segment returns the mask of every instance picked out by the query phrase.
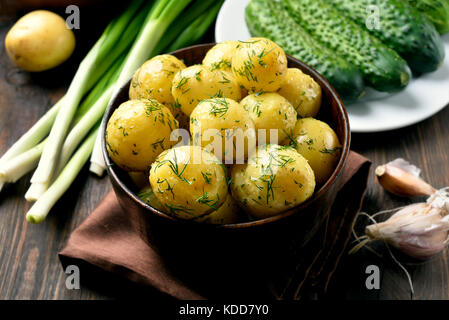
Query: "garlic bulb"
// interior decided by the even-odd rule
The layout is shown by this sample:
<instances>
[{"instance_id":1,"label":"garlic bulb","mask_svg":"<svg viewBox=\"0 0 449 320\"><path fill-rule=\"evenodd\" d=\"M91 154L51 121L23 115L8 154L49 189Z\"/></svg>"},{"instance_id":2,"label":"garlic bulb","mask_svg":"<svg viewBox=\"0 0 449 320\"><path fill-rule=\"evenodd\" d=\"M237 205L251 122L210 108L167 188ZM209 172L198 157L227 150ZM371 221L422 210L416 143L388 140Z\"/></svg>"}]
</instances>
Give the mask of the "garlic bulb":
<instances>
[{"instance_id":1,"label":"garlic bulb","mask_svg":"<svg viewBox=\"0 0 449 320\"><path fill-rule=\"evenodd\" d=\"M421 196L425 195L430 196L436 191L432 186L428 184L419 177L421 170L403 159L399 158L384 165L379 166L374 170L379 182L385 190L396 195L401 196L408 197Z\"/></svg>"},{"instance_id":2,"label":"garlic bulb","mask_svg":"<svg viewBox=\"0 0 449 320\"><path fill-rule=\"evenodd\" d=\"M385 241L411 257L419 259L425 259L440 252L445 248L449 241L449 202L449 198L446 188L437 192L429 198L428 203L419 203L410 205L402 209L397 212L384 222L371 225L365 228L366 234L369 240L381 240Z\"/></svg>"}]
</instances>

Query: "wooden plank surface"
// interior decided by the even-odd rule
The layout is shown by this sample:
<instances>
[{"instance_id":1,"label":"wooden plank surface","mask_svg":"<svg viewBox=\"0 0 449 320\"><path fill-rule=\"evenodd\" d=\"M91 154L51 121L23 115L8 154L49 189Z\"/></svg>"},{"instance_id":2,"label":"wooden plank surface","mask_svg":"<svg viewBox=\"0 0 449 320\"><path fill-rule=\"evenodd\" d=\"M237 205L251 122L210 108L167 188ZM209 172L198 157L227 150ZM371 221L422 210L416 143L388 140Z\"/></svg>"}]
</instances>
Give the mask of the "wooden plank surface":
<instances>
[{"instance_id":1,"label":"wooden plank surface","mask_svg":"<svg viewBox=\"0 0 449 320\"><path fill-rule=\"evenodd\" d=\"M110 188L109 179L93 177L85 167L67 193L53 209L45 223L38 225L27 224L25 214L30 207L23 197L29 185L29 175L15 184L6 186L0 195L0 299L100 299L130 296L130 291L137 295L141 290L148 294L157 294L150 290L138 287L101 273L94 273L96 281L85 281L81 278L82 286L80 290L68 290L65 285L66 276L58 260L57 253L63 246L70 233L96 206ZM75 56L67 63L52 71L41 74L30 74L19 70L9 61L4 48L4 38L16 16L0 16L0 154L4 153L48 108L60 98L65 91L80 59L98 36L107 21L100 18L88 20L93 11L86 13L82 21L87 23L77 34L79 42ZM352 149L370 158L375 166L399 157L404 157L420 167L424 178L436 187L443 187L449 184L449 126L449 107L435 116L417 125L396 131L378 134L354 134ZM372 244L372 248L383 257L381 258L364 248L353 256L345 256L332 281L328 293L324 298L335 299L408 299L412 298L407 280L403 272L393 261L384 244ZM411 261L394 252L411 274L415 291L414 299L449 299L449 255L448 250L426 262ZM371 176L363 210L371 213L408 204L412 202L385 194ZM381 273L380 290L368 290L365 286L366 275L365 270L368 265L377 265ZM367 221L360 219L356 225L360 226ZM89 21L95 21L95 25L87 25Z\"/></svg>"}]
</instances>

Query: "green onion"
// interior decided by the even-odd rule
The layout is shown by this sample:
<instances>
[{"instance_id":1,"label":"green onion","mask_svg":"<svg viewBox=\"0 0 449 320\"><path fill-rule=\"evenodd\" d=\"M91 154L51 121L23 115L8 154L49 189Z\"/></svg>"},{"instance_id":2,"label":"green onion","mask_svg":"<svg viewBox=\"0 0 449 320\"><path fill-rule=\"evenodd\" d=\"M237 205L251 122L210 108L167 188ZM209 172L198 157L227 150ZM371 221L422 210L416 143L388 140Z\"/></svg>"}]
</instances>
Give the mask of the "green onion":
<instances>
[{"instance_id":1,"label":"green onion","mask_svg":"<svg viewBox=\"0 0 449 320\"><path fill-rule=\"evenodd\" d=\"M64 169L50 187L39 198L29 211L26 216L27 221L34 223L41 223L46 217L51 209L57 201L67 190L76 178L86 162L87 162L92 151L95 140L98 130L98 125L97 128L91 132L87 138L70 160Z\"/></svg>"},{"instance_id":2,"label":"green onion","mask_svg":"<svg viewBox=\"0 0 449 320\"><path fill-rule=\"evenodd\" d=\"M222 1L219 1L211 8L196 18L191 24L187 26L174 42L166 49L167 52L171 52L176 50L180 48L188 46L198 41L203 36L215 19L222 5Z\"/></svg>"},{"instance_id":3,"label":"green onion","mask_svg":"<svg viewBox=\"0 0 449 320\"><path fill-rule=\"evenodd\" d=\"M35 201L47 189L51 182L53 173L57 165L60 152L66 135L82 96L87 92L112 64L117 57L126 49L133 40L125 30L130 23L136 26L137 22L132 23L133 16L138 10L142 3L142 0L135 0L119 18L110 23L103 34L81 63L69 88L64 100L64 104L58 112L55 121L43 150L39 164L31 180L32 184L25 197L30 201ZM128 35L124 38L124 32ZM142 12L139 16L143 17Z\"/></svg>"},{"instance_id":4,"label":"green onion","mask_svg":"<svg viewBox=\"0 0 449 320\"><path fill-rule=\"evenodd\" d=\"M45 143L45 139L43 142L32 148L17 156L12 158L11 161L6 162L0 169L0 178L4 182L13 183L32 170L36 167L39 161Z\"/></svg>"}]
</instances>

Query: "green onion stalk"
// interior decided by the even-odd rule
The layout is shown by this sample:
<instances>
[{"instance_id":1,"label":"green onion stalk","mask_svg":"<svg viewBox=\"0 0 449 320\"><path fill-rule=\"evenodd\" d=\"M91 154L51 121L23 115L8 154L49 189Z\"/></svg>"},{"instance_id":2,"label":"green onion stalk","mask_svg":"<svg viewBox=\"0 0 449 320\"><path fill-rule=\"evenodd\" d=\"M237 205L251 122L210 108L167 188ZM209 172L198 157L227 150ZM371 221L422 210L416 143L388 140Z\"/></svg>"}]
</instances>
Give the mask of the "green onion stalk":
<instances>
[{"instance_id":1,"label":"green onion stalk","mask_svg":"<svg viewBox=\"0 0 449 320\"><path fill-rule=\"evenodd\" d=\"M110 67L118 56L126 49L133 40L126 31L127 27L131 24L135 14L141 6L143 0L135 0L120 17L110 23L103 34L81 63L79 67L64 99L63 105L58 112L44 148L37 168L31 180L32 185L24 197L29 201L36 201L43 192L45 192L51 183L53 174L57 168L59 157L66 135L83 95L97 82ZM143 16L142 13L137 16Z\"/></svg>"},{"instance_id":2,"label":"green onion stalk","mask_svg":"<svg viewBox=\"0 0 449 320\"><path fill-rule=\"evenodd\" d=\"M46 217L53 206L67 190L73 182L85 164L88 160L93 148L95 142L95 138L99 129L99 122L89 135L67 164L63 170L52 184L39 198L30 209L26 215L27 221L33 223L41 223Z\"/></svg>"},{"instance_id":3,"label":"green onion stalk","mask_svg":"<svg viewBox=\"0 0 449 320\"><path fill-rule=\"evenodd\" d=\"M109 97L107 96L103 97L106 88L111 86L118 76L124 57L120 57L114 65L100 81L94 87L83 101L75 116L74 125L64 143L63 149L57 172L60 172L72 153L81 141L93 126L102 116L106 107ZM0 168L0 175L4 182L13 183L32 170L38 165L45 143L47 139L28 150L18 155L10 157Z\"/></svg>"}]
</instances>

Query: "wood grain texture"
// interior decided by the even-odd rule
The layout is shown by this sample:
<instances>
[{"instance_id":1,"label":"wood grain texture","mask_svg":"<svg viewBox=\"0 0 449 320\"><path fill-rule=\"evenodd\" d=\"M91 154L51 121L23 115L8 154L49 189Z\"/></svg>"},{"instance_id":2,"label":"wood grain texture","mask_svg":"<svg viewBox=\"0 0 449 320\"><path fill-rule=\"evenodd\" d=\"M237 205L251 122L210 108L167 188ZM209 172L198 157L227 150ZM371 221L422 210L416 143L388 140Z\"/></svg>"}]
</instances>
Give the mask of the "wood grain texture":
<instances>
[{"instance_id":1,"label":"wood grain texture","mask_svg":"<svg viewBox=\"0 0 449 320\"><path fill-rule=\"evenodd\" d=\"M109 179L93 177L85 167L64 197L57 204L43 224L33 226L25 221L25 214L30 206L23 197L29 185L30 174L13 185L7 185L0 195L0 299L100 299L130 297L141 294L159 296L148 288L143 288L94 270L88 279L81 274L81 290L68 290L65 285L66 276L56 254L63 246L69 235L99 203L110 187ZM0 16L0 154L4 153L10 145L20 137L65 91L81 58L99 35L107 20L108 14L94 15L97 9L82 10L82 28L77 34L78 43L76 53L68 62L52 71L39 74L31 74L21 71L12 64L6 55L3 42L7 31L18 17ZM449 185L449 126L449 107L435 116L415 126L380 134L353 134L352 149L370 158L375 166L399 157L406 158L423 169L422 176L437 188ZM332 280L328 293L324 298L311 293L309 297L335 299L411 299L410 289L404 274L391 258L386 248L381 242L371 247L383 257L381 259L366 248L351 256L345 256ZM449 255L448 250L426 262L410 261L396 252L393 252L411 273L415 291L414 299L449 299ZM364 211L371 213L408 204L413 201L389 195L380 188L372 175L364 205ZM381 273L381 290L367 290L365 286L365 268L371 264L379 266ZM361 218L357 221L358 231L366 223L366 219ZM95 21L94 25L88 25L89 21Z\"/></svg>"}]
</instances>

